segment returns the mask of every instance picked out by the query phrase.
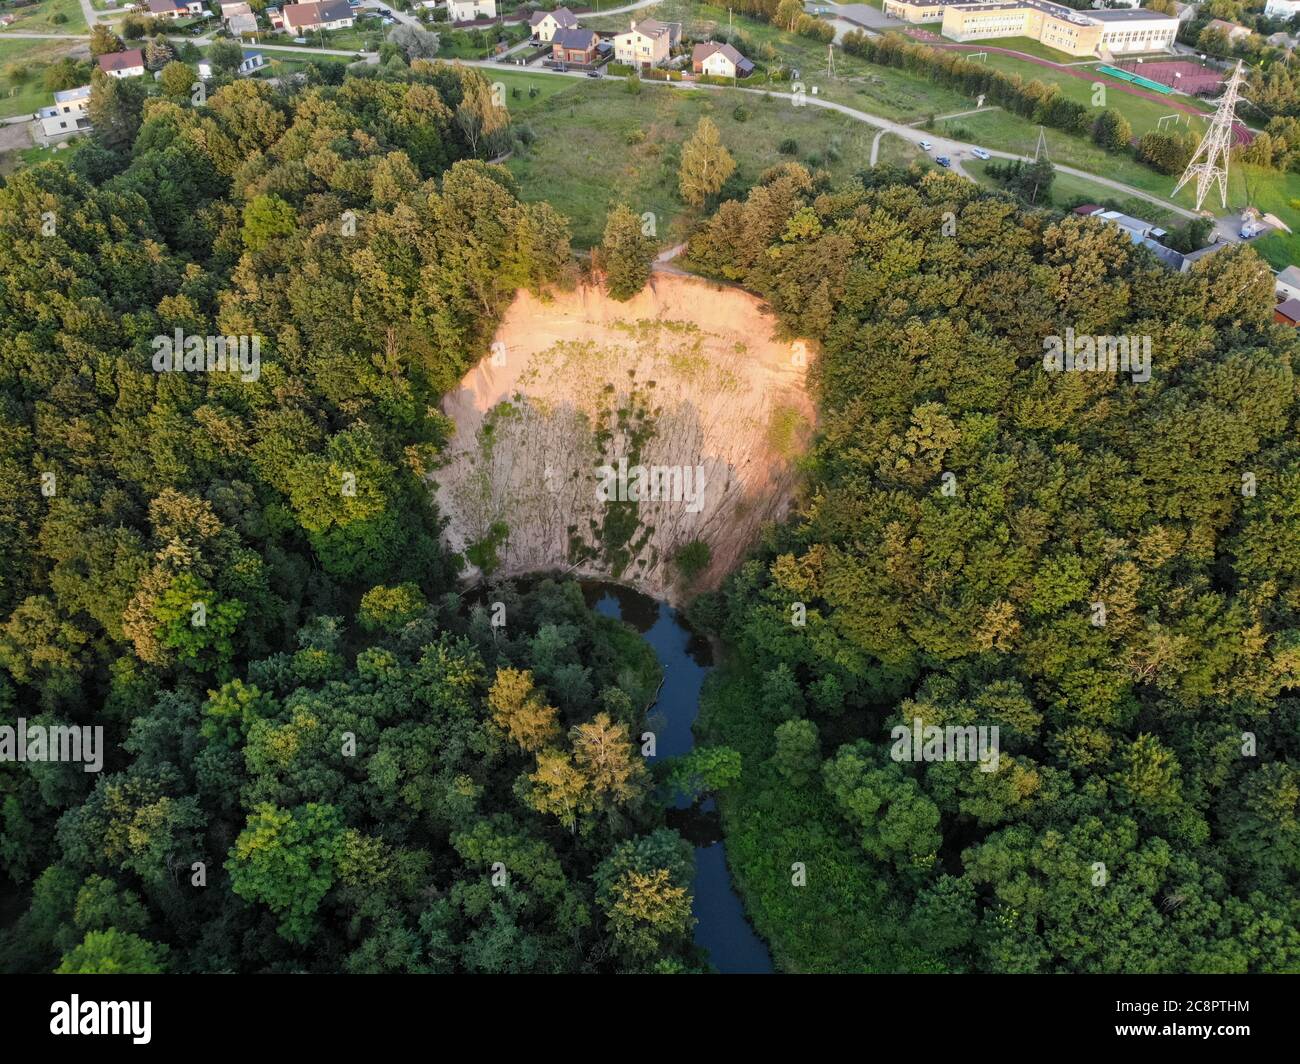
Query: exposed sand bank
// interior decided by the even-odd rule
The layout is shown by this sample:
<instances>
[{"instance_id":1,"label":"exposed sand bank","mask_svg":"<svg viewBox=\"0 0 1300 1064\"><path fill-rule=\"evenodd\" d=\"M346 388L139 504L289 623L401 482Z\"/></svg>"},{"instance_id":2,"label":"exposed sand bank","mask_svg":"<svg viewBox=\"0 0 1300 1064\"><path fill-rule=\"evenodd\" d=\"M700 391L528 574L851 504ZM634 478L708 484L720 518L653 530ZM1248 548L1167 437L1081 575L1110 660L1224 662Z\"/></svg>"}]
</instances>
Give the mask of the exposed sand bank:
<instances>
[{"instance_id":1,"label":"exposed sand bank","mask_svg":"<svg viewBox=\"0 0 1300 1064\"><path fill-rule=\"evenodd\" d=\"M808 359L800 343L774 339L776 321L759 300L742 291L683 276L656 272L647 288L625 304L610 300L600 288L587 286L543 300L520 291L494 338L495 357L485 358L444 401L443 409L457 423L447 464L433 475L440 509L450 520L446 539L458 551L483 540L495 523L509 530L496 549L502 576L561 568L577 575L618 579L654 596L678 602L688 591L713 587L733 568L764 523L786 517L797 483L793 462L808 444L815 414L804 385ZM679 497L612 506L599 497L600 467L620 460L670 470L662 485L683 484ZM683 587L674 559L680 549L698 538L710 546L711 564L690 588Z\"/></svg>"}]
</instances>

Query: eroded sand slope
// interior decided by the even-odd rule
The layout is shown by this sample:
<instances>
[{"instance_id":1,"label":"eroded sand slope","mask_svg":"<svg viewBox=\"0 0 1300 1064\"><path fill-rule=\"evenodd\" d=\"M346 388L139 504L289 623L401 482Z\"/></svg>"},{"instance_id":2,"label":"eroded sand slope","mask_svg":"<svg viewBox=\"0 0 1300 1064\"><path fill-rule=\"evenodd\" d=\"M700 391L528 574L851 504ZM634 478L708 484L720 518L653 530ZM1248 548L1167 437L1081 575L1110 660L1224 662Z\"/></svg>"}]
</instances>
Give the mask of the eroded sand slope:
<instances>
[{"instance_id":1,"label":"eroded sand slope","mask_svg":"<svg viewBox=\"0 0 1300 1064\"><path fill-rule=\"evenodd\" d=\"M653 595L675 600L685 593L674 559L681 548L699 538L710 546L711 562L692 589L712 587L735 565L763 523L786 516L797 482L793 462L807 445L815 412L804 388L807 360L799 343L773 338L776 322L757 299L737 289L662 272L626 304L610 300L600 288L585 287L544 300L519 292L496 336L498 358L485 358L444 401L444 410L457 424L447 464L434 474L440 510L449 517L448 544L458 551L483 541L494 525L509 531L496 548L503 576L555 569L625 581ZM704 485L697 501L665 499L612 506L599 498L600 466L617 466L620 456L644 466L704 468Z\"/></svg>"}]
</instances>

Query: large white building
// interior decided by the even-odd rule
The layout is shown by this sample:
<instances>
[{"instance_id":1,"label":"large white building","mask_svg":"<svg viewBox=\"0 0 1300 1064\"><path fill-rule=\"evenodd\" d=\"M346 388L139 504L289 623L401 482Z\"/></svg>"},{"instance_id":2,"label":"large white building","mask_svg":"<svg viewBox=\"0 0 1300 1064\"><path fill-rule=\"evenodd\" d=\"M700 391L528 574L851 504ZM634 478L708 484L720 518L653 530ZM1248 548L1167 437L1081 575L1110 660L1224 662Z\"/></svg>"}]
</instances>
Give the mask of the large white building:
<instances>
[{"instance_id":1,"label":"large white building","mask_svg":"<svg viewBox=\"0 0 1300 1064\"><path fill-rule=\"evenodd\" d=\"M942 36L962 42L1003 37L1025 36L1071 55L1112 55L1164 51L1173 46L1180 23L1177 17L1139 8L1078 11L1046 0L961 0L943 6ZM913 15L914 0L885 0L886 15L917 22L921 13L933 10L928 2Z\"/></svg>"},{"instance_id":2,"label":"large white building","mask_svg":"<svg viewBox=\"0 0 1300 1064\"><path fill-rule=\"evenodd\" d=\"M1290 19L1300 12L1300 0L1267 0L1264 11L1265 17Z\"/></svg>"}]
</instances>

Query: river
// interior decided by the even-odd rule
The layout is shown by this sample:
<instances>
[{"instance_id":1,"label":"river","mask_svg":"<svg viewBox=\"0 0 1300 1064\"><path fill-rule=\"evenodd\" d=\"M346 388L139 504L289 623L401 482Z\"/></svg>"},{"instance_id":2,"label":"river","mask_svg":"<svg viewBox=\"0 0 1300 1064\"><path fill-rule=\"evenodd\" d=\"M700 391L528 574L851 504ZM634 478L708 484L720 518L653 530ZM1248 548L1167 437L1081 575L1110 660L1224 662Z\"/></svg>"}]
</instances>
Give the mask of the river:
<instances>
[{"instance_id":1,"label":"river","mask_svg":"<svg viewBox=\"0 0 1300 1064\"><path fill-rule=\"evenodd\" d=\"M710 644L689 632L673 608L633 590L609 584L584 583L588 604L602 614L621 619L633 626L652 647L664 671L664 684L649 714L648 727L656 735L656 757L670 757L688 752L694 745L693 725L699 713L702 684L713 666ZM731 882L716 808L711 797L697 807L670 809L669 823L696 845L693 911L696 918L695 942L709 953L713 966L721 973L770 973L775 969L767 946L754 932Z\"/></svg>"}]
</instances>

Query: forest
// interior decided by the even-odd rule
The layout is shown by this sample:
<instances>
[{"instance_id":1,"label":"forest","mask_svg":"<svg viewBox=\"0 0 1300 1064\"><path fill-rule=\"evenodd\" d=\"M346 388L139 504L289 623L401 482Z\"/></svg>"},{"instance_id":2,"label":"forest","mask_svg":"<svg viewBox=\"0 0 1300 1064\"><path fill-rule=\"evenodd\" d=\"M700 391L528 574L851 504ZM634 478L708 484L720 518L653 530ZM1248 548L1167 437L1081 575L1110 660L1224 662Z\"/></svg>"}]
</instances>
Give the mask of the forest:
<instances>
[{"instance_id":1,"label":"forest","mask_svg":"<svg viewBox=\"0 0 1300 1064\"><path fill-rule=\"evenodd\" d=\"M1100 222L1027 209L954 176L876 168L838 186L792 162L773 167L745 197L721 202L689 241L684 266L763 297L791 336L812 338L820 424L797 514L772 527L720 589L695 596L686 615L724 654L706 692L698 759L646 765L640 743L661 670L636 632L589 609L572 581L464 585L428 488L451 430L438 402L483 356L513 292L571 286L587 267L570 252L566 220L545 203L523 204L506 169L487 162L512 135L486 81L469 69L416 59L328 84L228 83L198 107L95 78L95 136L0 186L0 725L103 727L104 771L40 761L0 768L0 965L12 972L708 972L692 935L692 846L669 824L673 791L717 791L733 874L754 925L785 972L1267 972L1300 970L1300 454L1294 333L1271 324L1272 275L1250 249L1225 250L1176 275ZM911 722L999 729L999 767L891 758L891 731ZM1044 372L1044 340L1068 334L1148 339L1151 376ZM183 335L259 338L257 374L155 371L156 338ZM654 250L610 239L597 261L614 273Z\"/></svg>"},{"instance_id":2,"label":"forest","mask_svg":"<svg viewBox=\"0 0 1300 1064\"><path fill-rule=\"evenodd\" d=\"M781 166L743 200L725 203L687 249L691 268L741 283L769 301L795 334L817 336L822 424L801 514L771 535L719 593L696 599L691 618L735 647L731 668L708 693L706 732L740 751L747 771L724 799L730 858L756 925L784 969L802 971L1234 973L1300 971L1300 697L1300 468L1294 332L1271 324L1272 274L1249 248L1228 249L1181 275L1164 269L1116 229L1048 211L1024 212L951 176L872 173L850 187L829 188L797 165ZM1119 373L1044 373L1044 340L1075 333L1150 339L1150 381ZM927 726L997 728L1002 741L997 772L950 760L900 762L892 753L892 729L919 720ZM791 889L794 863L806 867L807 886Z\"/></svg>"},{"instance_id":3,"label":"forest","mask_svg":"<svg viewBox=\"0 0 1300 1064\"><path fill-rule=\"evenodd\" d=\"M0 507L0 724L103 726L106 764L98 775L66 762L6 763L0 779L0 851L7 918L0 953L7 971L116 972L283 971L430 972L702 970L690 933L691 848L664 825L663 806L635 738L658 683L658 663L634 632L587 609L576 585L461 589L424 481L449 428L436 402L487 349L496 316L517 289L565 283L572 268L564 223L547 205L522 205L505 170L477 160L501 124L484 79L468 70L418 62L400 74L283 92L247 80L220 88L202 108L133 97L129 83L96 81L97 134L59 161L20 171L0 191L0 288L3 503ZM176 334L258 338L257 373L155 372L156 339Z\"/></svg>"}]
</instances>

